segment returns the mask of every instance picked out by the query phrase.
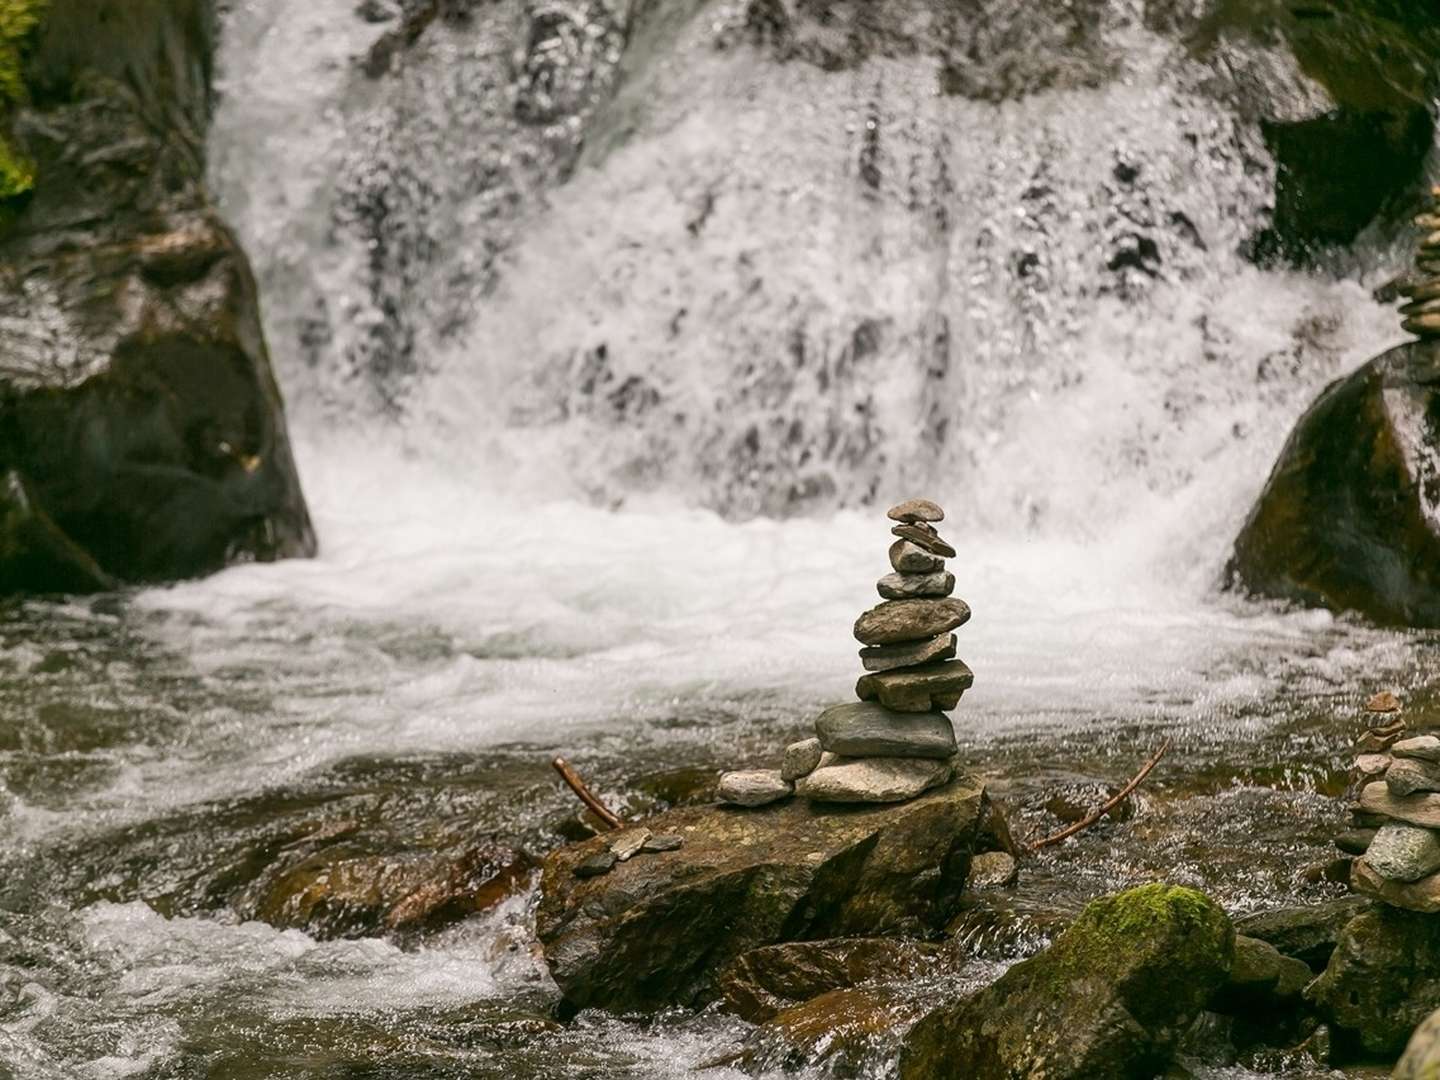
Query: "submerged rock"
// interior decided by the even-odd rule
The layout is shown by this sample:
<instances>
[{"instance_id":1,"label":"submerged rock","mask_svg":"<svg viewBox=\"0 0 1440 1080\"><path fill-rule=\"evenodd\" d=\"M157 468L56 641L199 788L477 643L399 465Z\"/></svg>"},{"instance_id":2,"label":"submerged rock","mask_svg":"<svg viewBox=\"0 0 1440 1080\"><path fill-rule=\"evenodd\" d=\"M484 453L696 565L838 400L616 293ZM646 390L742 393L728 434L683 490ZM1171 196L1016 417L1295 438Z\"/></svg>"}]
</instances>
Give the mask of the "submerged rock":
<instances>
[{"instance_id":1,"label":"submerged rock","mask_svg":"<svg viewBox=\"0 0 1440 1080\"><path fill-rule=\"evenodd\" d=\"M1440 413L1440 343L1414 342L1389 351L1328 388L1296 426L1235 545L1227 573L1230 584L1253 594L1362 614L1381 624L1440 627L1440 430L1432 419Z\"/></svg>"},{"instance_id":2,"label":"submerged rock","mask_svg":"<svg viewBox=\"0 0 1440 1080\"><path fill-rule=\"evenodd\" d=\"M599 879L576 879L572 868L607 845L603 836L556 851L546 860L536 929L551 971L569 1008L597 1007L620 1012L700 1005L716 999L720 974L742 955L765 945L820 938L933 932L941 928L957 908L987 801L981 784L963 779L902 804L838 810L796 799L746 813L717 807L676 809L646 822L652 832L684 836L683 850L629 860Z\"/></svg>"},{"instance_id":3,"label":"submerged rock","mask_svg":"<svg viewBox=\"0 0 1440 1080\"><path fill-rule=\"evenodd\" d=\"M1194 890L1155 884L1092 902L1048 950L1010 968L996 983L959 1004L941 1008L918 1022L907 1037L900 1063L901 1080L948 1080L953 1077L1044 1077L1048 1080L1149 1078L1164 1070L1181 1036L1227 978L1234 957L1234 930L1222 909Z\"/></svg>"},{"instance_id":4,"label":"submerged rock","mask_svg":"<svg viewBox=\"0 0 1440 1080\"><path fill-rule=\"evenodd\" d=\"M761 1023L786 1009L833 990L851 987L876 977L903 978L913 976L928 966L941 951L938 946L887 938L852 938L779 944L750 951L730 965L720 977L719 986L727 1008L748 1021Z\"/></svg>"},{"instance_id":5,"label":"submerged rock","mask_svg":"<svg viewBox=\"0 0 1440 1080\"><path fill-rule=\"evenodd\" d=\"M1329 1024L1338 1047L1349 1056L1394 1056L1401 1051L1414 1028L1440 1005L1440 934L1436 933L1435 916L1377 905L1347 923L1325 971L1306 991L1306 997Z\"/></svg>"},{"instance_id":6,"label":"submerged rock","mask_svg":"<svg viewBox=\"0 0 1440 1080\"><path fill-rule=\"evenodd\" d=\"M250 267L234 237L214 213L204 187L204 133L209 122L214 6L201 0L50 0L24 71L30 99L17 113L13 128L35 167L35 187L22 198L0 198L0 323L7 327L0 350L0 452L12 491L23 487L28 514L0 518L0 591L79 590L200 575L233 563L314 554L315 541L289 446L280 394L270 369Z\"/></svg>"}]
</instances>

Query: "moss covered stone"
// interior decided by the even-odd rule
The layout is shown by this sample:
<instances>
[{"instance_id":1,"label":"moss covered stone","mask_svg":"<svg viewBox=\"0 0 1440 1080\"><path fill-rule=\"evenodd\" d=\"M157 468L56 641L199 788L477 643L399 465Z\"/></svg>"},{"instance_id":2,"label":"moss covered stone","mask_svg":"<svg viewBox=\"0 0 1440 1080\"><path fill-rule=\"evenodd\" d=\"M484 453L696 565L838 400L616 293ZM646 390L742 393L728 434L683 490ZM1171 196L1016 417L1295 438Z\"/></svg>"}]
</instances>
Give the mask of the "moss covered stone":
<instances>
[{"instance_id":1,"label":"moss covered stone","mask_svg":"<svg viewBox=\"0 0 1440 1080\"><path fill-rule=\"evenodd\" d=\"M25 45L40 21L49 0L0 0L0 202L25 194L33 188L35 179L34 163L13 144L12 138L8 136L14 107L25 102L28 97L23 72L23 54Z\"/></svg>"},{"instance_id":2,"label":"moss covered stone","mask_svg":"<svg viewBox=\"0 0 1440 1080\"><path fill-rule=\"evenodd\" d=\"M908 1037L901 1061L902 1080L929 1080L957 1076L998 1078L1046 1076L1047 1080L1102 1076L1119 1080L1152 1076L1163 1070L1181 1036L1227 978L1234 956L1234 930L1227 915L1203 894L1183 887L1152 884L1092 902L1047 951L1016 965L990 987L959 1004L939 1009L917 1024Z\"/></svg>"}]
</instances>

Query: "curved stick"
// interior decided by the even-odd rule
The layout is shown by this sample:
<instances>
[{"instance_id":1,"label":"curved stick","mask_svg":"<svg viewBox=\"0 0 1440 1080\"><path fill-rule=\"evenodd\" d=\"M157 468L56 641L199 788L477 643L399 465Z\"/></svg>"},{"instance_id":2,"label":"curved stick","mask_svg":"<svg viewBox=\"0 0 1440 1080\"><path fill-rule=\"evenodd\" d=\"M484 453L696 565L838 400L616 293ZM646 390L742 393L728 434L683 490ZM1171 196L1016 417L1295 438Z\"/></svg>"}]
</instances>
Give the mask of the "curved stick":
<instances>
[{"instance_id":1,"label":"curved stick","mask_svg":"<svg viewBox=\"0 0 1440 1080\"><path fill-rule=\"evenodd\" d=\"M1033 853L1061 842L1093 825L1130 796L1154 768L1172 745L1172 741L1168 736L1156 752L1142 767L1139 771L1120 791L1092 813L1080 821L1053 835L1034 842L1030 845L1028 850Z\"/></svg>"},{"instance_id":2,"label":"curved stick","mask_svg":"<svg viewBox=\"0 0 1440 1080\"><path fill-rule=\"evenodd\" d=\"M557 757L552 761L552 765L564 781L580 799L601 821L608 830L617 830L625 827L624 821L608 809L588 788L580 777L563 757Z\"/></svg>"}]
</instances>

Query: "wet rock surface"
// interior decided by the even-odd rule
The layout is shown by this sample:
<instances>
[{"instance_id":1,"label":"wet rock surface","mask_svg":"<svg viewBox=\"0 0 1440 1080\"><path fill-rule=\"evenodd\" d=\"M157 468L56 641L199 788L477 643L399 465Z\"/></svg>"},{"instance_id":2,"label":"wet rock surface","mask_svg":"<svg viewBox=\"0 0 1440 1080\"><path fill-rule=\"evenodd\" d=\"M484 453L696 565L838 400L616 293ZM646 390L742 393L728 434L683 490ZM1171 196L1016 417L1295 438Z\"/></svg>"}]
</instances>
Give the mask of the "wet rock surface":
<instances>
[{"instance_id":1,"label":"wet rock surface","mask_svg":"<svg viewBox=\"0 0 1440 1080\"><path fill-rule=\"evenodd\" d=\"M980 784L962 778L907 803L875 808L823 808L798 799L760 809L682 808L646 822L651 831L683 835L686 844L680 851L634 858L600 878L576 879L572 868L604 847L603 837L561 849L546 859L536 926L545 958L569 1008L597 1007L618 1012L704 1004L717 998L719 976L735 960L754 949L785 942L830 937L934 932L955 912L987 802Z\"/></svg>"},{"instance_id":2,"label":"wet rock surface","mask_svg":"<svg viewBox=\"0 0 1440 1080\"><path fill-rule=\"evenodd\" d=\"M944 1007L923 1018L907 1036L899 1070L903 1080L937 1080L954 1076L1080 1078L1085 1077L1146 1078L1163 1071L1182 1035L1229 976L1234 956L1234 930L1227 915L1209 899L1191 890L1153 884L1091 903L1047 951L1016 964L989 987L957 1005Z\"/></svg>"},{"instance_id":3,"label":"wet rock surface","mask_svg":"<svg viewBox=\"0 0 1440 1080\"><path fill-rule=\"evenodd\" d=\"M833 990L848 988L877 977L904 978L915 976L934 963L943 950L933 944L885 938L850 938L773 945L750 951L731 964L720 977L719 985L726 1008L750 1022L763 1022L789 1008Z\"/></svg>"},{"instance_id":4,"label":"wet rock surface","mask_svg":"<svg viewBox=\"0 0 1440 1080\"><path fill-rule=\"evenodd\" d=\"M1302 960L1318 973L1326 966L1345 927L1355 918L1373 907L1369 900L1358 897L1344 897L1301 907L1291 907L1253 914L1236 921L1237 933L1268 942L1285 955Z\"/></svg>"},{"instance_id":5,"label":"wet rock surface","mask_svg":"<svg viewBox=\"0 0 1440 1080\"><path fill-rule=\"evenodd\" d=\"M1231 584L1250 593L1361 614L1382 624L1440 627L1440 441L1433 417L1440 413L1440 344L1419 341L1393 349L1328 388L1296 425L1237 541L1227 573Z\"/></svg>"}]
</instances>

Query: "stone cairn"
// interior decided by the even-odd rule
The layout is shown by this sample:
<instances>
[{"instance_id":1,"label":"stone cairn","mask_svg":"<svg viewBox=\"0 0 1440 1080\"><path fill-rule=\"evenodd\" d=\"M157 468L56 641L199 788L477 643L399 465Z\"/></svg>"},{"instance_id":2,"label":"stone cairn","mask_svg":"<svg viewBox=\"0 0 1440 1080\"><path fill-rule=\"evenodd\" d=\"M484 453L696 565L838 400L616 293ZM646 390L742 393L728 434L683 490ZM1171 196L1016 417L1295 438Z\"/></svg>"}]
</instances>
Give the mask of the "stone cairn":
<instances>
[{"instance_id":1,"label":"stone cairn","mask_svg":"<svg viewBox=\"0 0 1440 1080\"><path fill-rule=\"evenodd\" d=\"M1394 695L1386 692L1372 698L1366 709L1377 716L1355 744L1357 755L1351 781L1358 798L1351 806L1351 828L1337 839L1337 847L1355 857L1349 875L1351 889L1396 907L1425 912L1440 912L1440 738L1430 734L1410 735Z\"/></svg>"},{"instance_id":2,"label":"stone cairn","mask_svg":"<svg viewBox=\"0 0 1440 1080\"><path fill-rule=\"evenodd\" d=\"M1415 274L1398 290L1411 301L1401 308L1403 329L1422 338L1440 338L1440 187L1432 189L1432 204L1429 210L1416 218L1414 223L1425 232L1419 244L1415 265Z\"/></svg>"},{"instance_id":3,"label":"stone cairn","mask_svg":"<svg viewBox=\"0 0 1440 1080\"><path fill-rule=\"evenodd\" d=\"M816 735L786 748L780 768L732 772L721 777L721 801L745 807L763 806L794 794L825 803L880 803L905 801L951 779L956 742L948 715L974 680L970 669L957 659L955 629L970 619L968 604L950 596L956 582L943 561L957 552L940 537L933 524L944 520L943 509L929 500L912 499L889 509L896 541L888 549L892 571L876 583L883 601L861 615L854 625L854 636L864 646L858 655L866 672L855 685L859 702L830 706L815 720Z\"/></svg>"}]
</instances>

